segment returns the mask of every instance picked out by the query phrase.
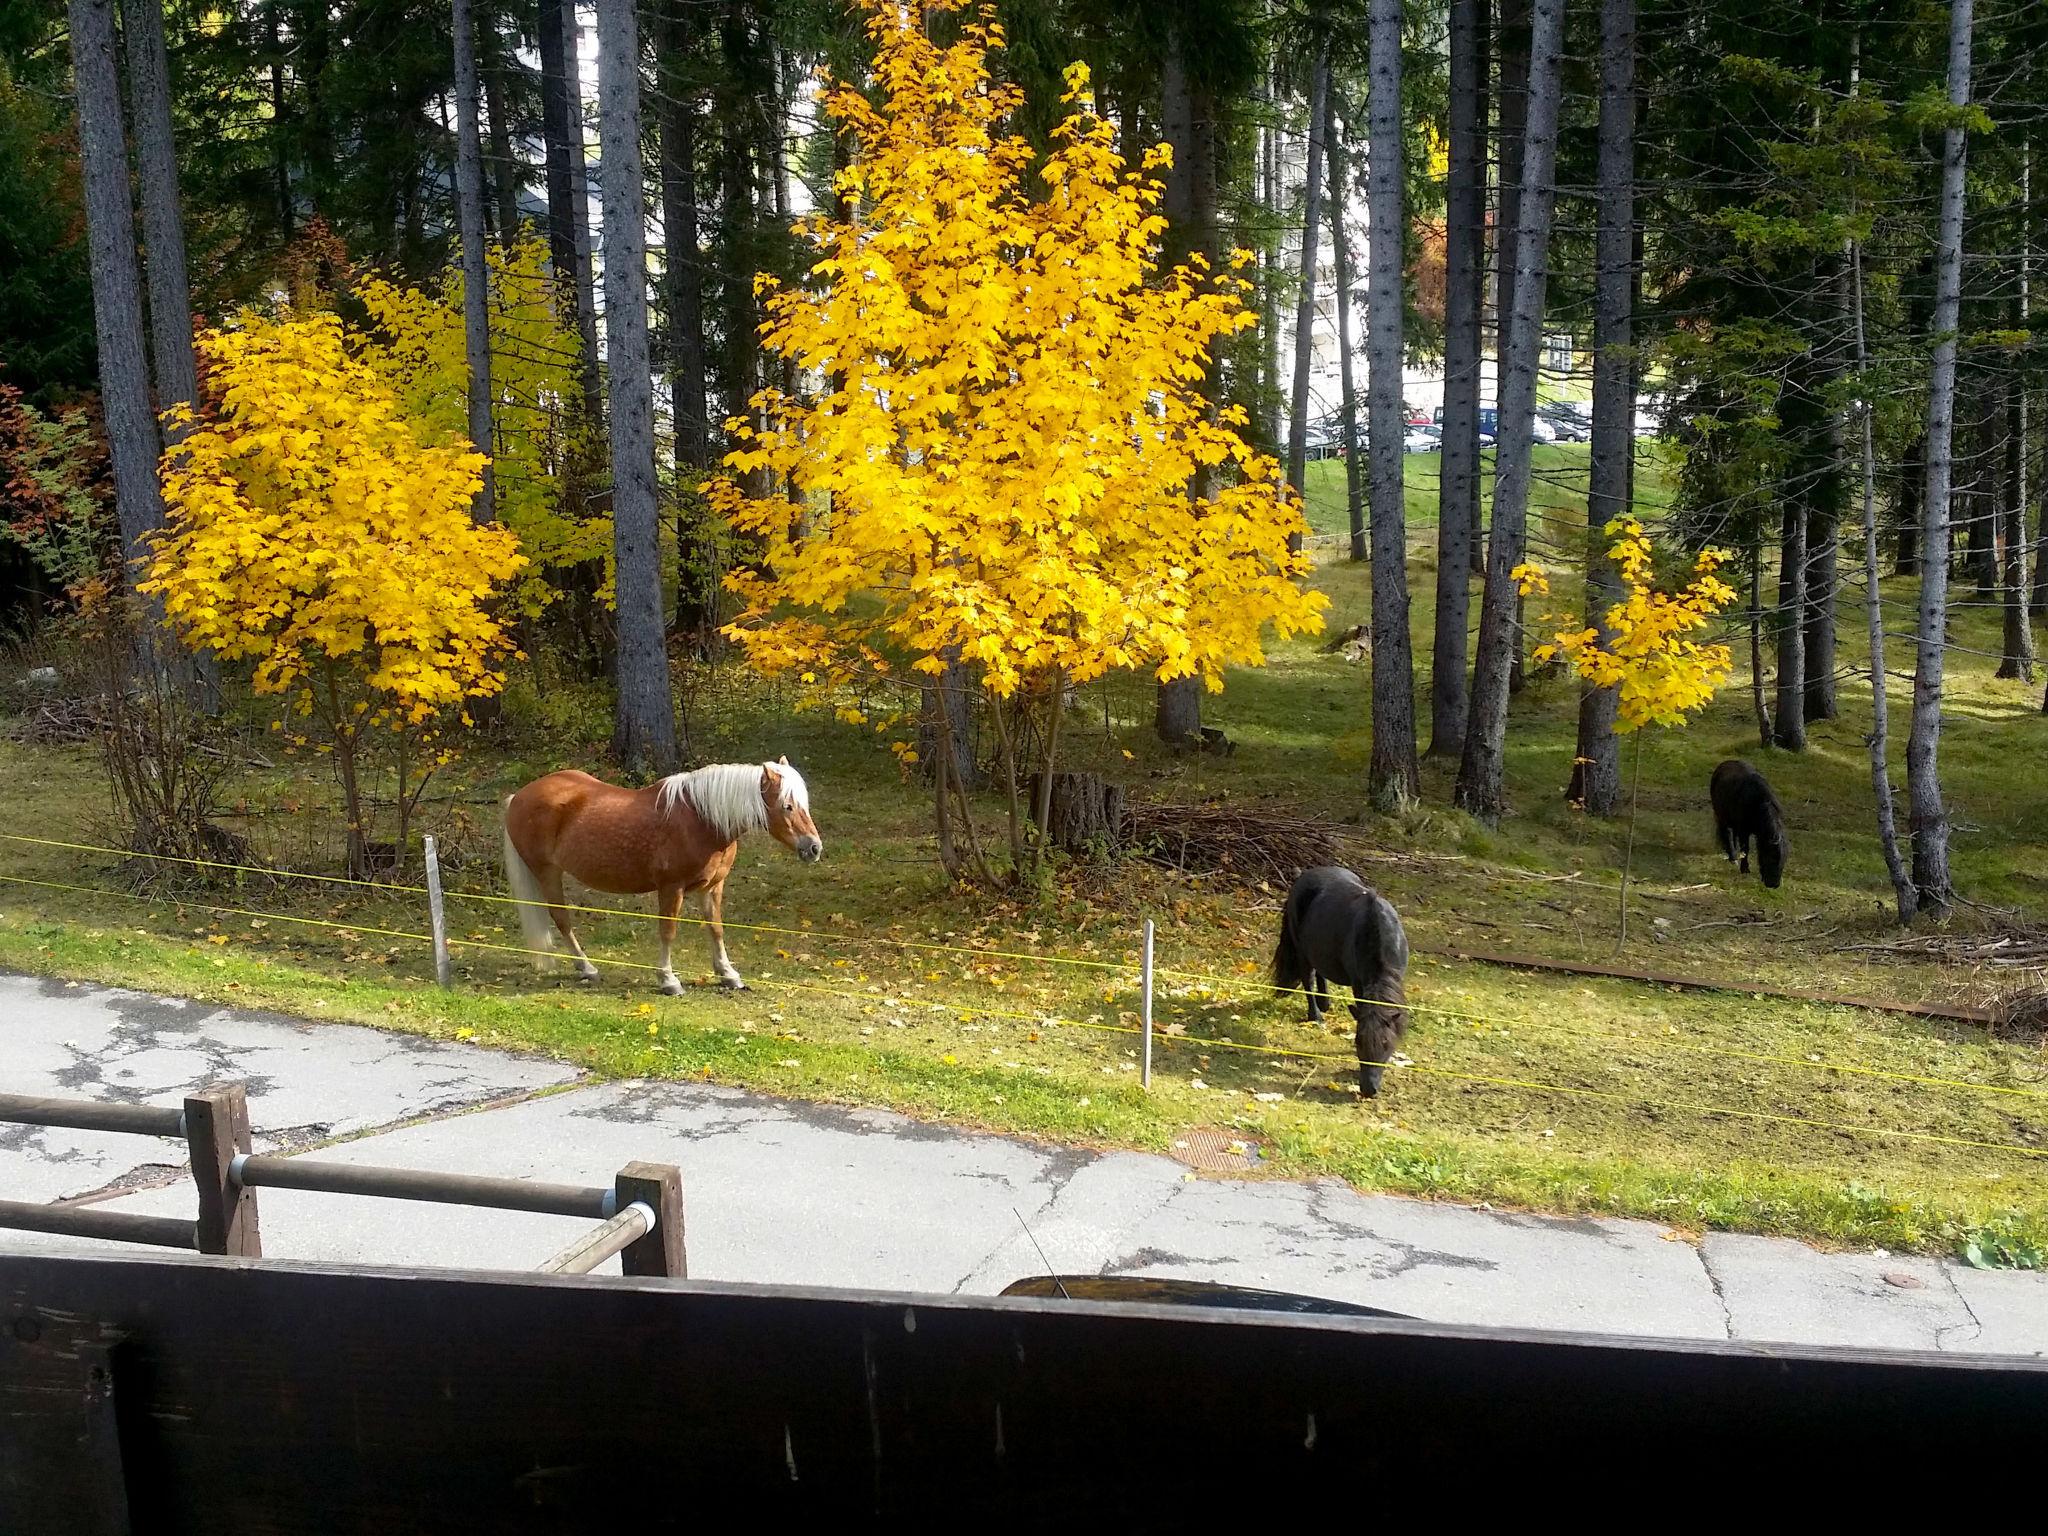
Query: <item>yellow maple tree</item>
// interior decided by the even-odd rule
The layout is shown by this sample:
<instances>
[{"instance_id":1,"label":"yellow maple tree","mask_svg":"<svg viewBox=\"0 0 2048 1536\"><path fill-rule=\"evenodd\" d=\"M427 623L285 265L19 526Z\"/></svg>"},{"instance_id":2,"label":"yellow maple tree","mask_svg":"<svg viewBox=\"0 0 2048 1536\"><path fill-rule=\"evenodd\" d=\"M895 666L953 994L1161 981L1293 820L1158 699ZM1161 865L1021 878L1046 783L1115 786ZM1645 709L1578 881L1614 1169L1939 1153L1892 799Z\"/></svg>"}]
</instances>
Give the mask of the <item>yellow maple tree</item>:
<instances>
[{"instance_id":1,"label":"yellow maple tree","mask_svg":"<svg viewBox=\"0 0 2048 1536\"><path fill-rule=\"evenodd\" d=\"M359 874L370 870L370 827L362 783L370 755L382 752L397 777L399 849L419 792L444 754L438 733L451 716L467 724L466 701L500 692L511 641L489 605L527 563L510 528L473 523L469 510L484 460L466 444L424 443L387 384L346 346L341 320L328 313L280 320L244 311L233 328L203 331L197 343L207 386L204 412L178 409L190 432L162 461L167 526L156 535L143 592L156 595L186 642L229 663L250 662L253 691L282 700L292 735L333 756L345 803L350 865Z\"/></svg>"},{"instance_id":2,"label":"yellow maple tree","mask_svg":"<svg viewBox=\"0 0 2048 1536\"><path fill-rule=\"evenodd\" d=\"M1695 554L1690 582L1674 593L1656 587L1655 550L1640 520L1626 513L1605 525L1610 557L1622 579L1623 595L1604 615L1604 629L1569 622L1532 653L1538 662L1562 657L1587 684L1616 690L1616 733L1639 733L1645 726L1684 727L1689 716L1705 708L1732 670L1730 647L1696 638L1738 594L1716 574L1731 556L1725 550L1709 545ZM1626 939L1627 906L1641 757L1641 735L1637 734L1632 774L1628 839L1621 885L1621 936ZM1512 572L1523 595L1548 595L1548 581L1540 568L1524 563Z\"/></svg>"},{"instance_id":3,"label":"yellow maple tree","mask_svg":"<svg viewBox=\"0 0 2048 1536\"><path fill-rule=\"evenodd\" d=\"M1731 654L1726 644L1703 644L1693 637L1738 595L1716 573L1731 558L1725 550L1708 546L1696 554L1690 583L1670 594L1655 587L1655 551L1639 520L1626 514L1609 522L1604 531L1613 540L1608 553L1621 577L1625 594L1605 614L1606 641L1598 628L1575 624L1562 629L1532 653L1538 662L1561 656L1590 685L1617 689L1617 733L1631 733L1647 725L1683 726L1687 716L1705 707L1731 672ZM1523 594L1548 595L1548 582L1539 568L1525 563L1513 572Z\"/></svg>"},{"instance_id":4,"label":"yellow maple tree","mask_svg":"<svg viewBox=\"0 0 2048 1536\"><path fill-rule=\"evenodd\" d=\"M568 484L587 449L577 405L579 338L563 318L545 241L529 235L507 248L492 242L487 249L494 436L493 469L497 515L516 532L529 563L513 591L519 611L534 616L559 594L558 584L569 567L611 558L612 535L609 515L572 513ZM359 355L393 392L414 429L434 441L466 440L468 372L463 323L464 279L459 267L451 265L429 289L413 288L374 273L357 281L351 291L369 319L366 330L351 339ZM609 580L600 596L609 603Z\"/></svg>"},{"instance_id":5,"label":"yellow maple tree","mask_svg":"<svg viewBox=\"0 0 2048 1536\"><path fill-rule=\"evenodd\" d=\"M771 387L753 398L756 419L728 422L736 444L708 493L717 510L764 545L759 563L726 578L745 606L728 630L759 668L817 680L912 681L962 673L991 699L1012 799L1012 855L1018 857L1015 744L1028 733L1051 769L1064 687L1123 668L1220 687L1226 666L1263 662L1265 636L1319 628L1324 599L1299 585L1307 563L1288 543L1305 523L1276 463L1246 442L1241 408L1213 409L1201 389L1217 342L1254 324L1239 252L1221 273L1198 257L1166 269L1160 258L1162 145L1129 168L1078 64L1066 71L1065 116L1041 165L1024 137L1006 129L1022 97L989 70L1003 34L985 9L961 17L944 47L925 33L927 13L965 9L958 0L916 7L861 0L873 49L872 93L827 80L823 106L853 153L834 181L844 216L805 219L799 231L816 254L802 282L760 276L766 349L795 362L809 386L791 396ZM740 476L778 486L774 494L748 496ZM937 753L942 829L948 752Z\"/></svg>"}]
</instances>

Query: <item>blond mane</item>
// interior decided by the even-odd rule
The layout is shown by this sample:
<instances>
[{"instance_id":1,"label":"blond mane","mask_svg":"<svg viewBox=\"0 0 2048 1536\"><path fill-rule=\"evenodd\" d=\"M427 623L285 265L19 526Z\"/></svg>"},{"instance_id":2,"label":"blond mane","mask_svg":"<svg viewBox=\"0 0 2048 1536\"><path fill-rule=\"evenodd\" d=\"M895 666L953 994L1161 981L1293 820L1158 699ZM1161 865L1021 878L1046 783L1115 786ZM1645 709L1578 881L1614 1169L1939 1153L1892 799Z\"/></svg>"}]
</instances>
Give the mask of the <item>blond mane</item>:
<instances>
[{"instance_id":1,"label":"blond mane","mask_svg":"<svg viewBox=\"0 0 2048 1536\"><path fill-rule=\"evenodd\" d=\"M808 811L808 788L799 771L785 763L765 764L715 764L667 776L658 783L657 804L663 814L671 814L684 800L717 835L734 840L768 825L768 812L760 789L764 770L778 775L784 790L798 807Z\"/></svg>"}]
</instances>

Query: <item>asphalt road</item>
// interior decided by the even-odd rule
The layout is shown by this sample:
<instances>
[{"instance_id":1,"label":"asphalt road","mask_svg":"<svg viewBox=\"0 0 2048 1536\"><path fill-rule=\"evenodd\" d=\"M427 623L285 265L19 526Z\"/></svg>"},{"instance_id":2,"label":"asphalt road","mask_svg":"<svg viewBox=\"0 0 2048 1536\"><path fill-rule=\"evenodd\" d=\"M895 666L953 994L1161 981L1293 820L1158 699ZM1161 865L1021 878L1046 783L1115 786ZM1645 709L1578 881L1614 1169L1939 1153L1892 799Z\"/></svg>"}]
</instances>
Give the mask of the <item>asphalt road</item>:
<instances>
[{"instance_id":1,"label":"asphalt road","mask_svg":"<svg viewBox=\"0 0 2048 1536\"><path fill-rule=\"evenodd\" d=\"M632 1159L677 1163L684 1171L687 1243L692 1277L985 1294L1045 1269L1205 1278L1358 1301L1437 1321L1678 1336L2048 1355L2048 1275L1982 1272L1930 1258L1820 1251L1788 1240L1719 1234L1695 1244L1652 1222L1535 1216L1360 1194L1335 1181L1228 1180L1195 1174L1167 1157L1054 1147L928 1124L881 1112L778 1100L704 1084L586 1081L566 1064L373 1030L252 1014L56 981L0 975L0 1091L170 1104L196 1084L246 1080L260 1150L295 1150L351 1136L321 1156L365 1163L602 1184ZM531 1269L585 1225L562 1219L267 1189L260 1199L265 1254L278 1259ZM0 1199L101 1199L113 1208L186 1215L193 1205L178 1143L0 1125ZM0 1230L0 1247L80 1247L75 1241Z\"/></svg>"}]
</instances>

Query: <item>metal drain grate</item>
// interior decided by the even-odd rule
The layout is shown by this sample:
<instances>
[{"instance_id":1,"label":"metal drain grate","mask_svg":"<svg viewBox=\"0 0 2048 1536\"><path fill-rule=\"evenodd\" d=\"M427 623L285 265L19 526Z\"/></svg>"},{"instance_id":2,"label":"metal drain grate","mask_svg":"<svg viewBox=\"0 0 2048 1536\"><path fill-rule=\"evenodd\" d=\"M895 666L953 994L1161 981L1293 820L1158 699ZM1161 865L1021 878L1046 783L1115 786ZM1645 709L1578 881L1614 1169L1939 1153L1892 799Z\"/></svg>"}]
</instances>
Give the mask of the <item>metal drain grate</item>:
<instances>
[{"instance_id":1,"label":"metal drain grate","mask_svg":"<svg viewBox=\"0 0 2048 1536\"><path fill-rule=\"evenodd\" d=\"M1212 1172L1242 1172L1260 1167L1264 1154L1257 1140L1203 1126L1180 1133L1172 1143L1172 1156L1191 1168Z\"/></svg>"}]
</instances>

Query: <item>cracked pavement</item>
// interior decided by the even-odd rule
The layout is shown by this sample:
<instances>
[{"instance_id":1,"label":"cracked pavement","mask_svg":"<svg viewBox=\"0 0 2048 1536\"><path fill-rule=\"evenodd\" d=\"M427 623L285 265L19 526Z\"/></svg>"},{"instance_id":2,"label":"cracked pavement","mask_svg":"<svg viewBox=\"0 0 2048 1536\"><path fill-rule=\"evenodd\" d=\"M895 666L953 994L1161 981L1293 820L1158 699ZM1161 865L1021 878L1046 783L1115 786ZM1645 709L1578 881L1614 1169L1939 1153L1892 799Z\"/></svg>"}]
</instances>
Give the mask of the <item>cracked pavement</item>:
<instances>
[{"instance_id":1,"label":"cracked pavement","mask_svg":"<svg viewBox=\"0 0 2048 1536\"><path fill-rule=\"evenodd\" d=\"M199 1083L248 1080L259 1147L289 1151L347 1136L320 1155L349 1162L603 1184L632 1159L677 1163L683 1169L690 1272L694 1278L988 1294L1029 1273L1128 1273L1210 1279L1367 1303L1435 1321L1689 1337L2048 1355L2048 1274L1980 1272L1935 1258L1817 1250L1787 1239L1713 1233L1696 1244L1653 1222L1586 1217L1555 1218L1361 1194L1338 1182L1200 1177L1164 1156L1050 1146L925 1123L877 1110L776 1100L720 1086L672 1082L588 1082L562 1063L360 1028L249 1014L60 982L0 975L0 1091L168 1104ZM374 1264L532 1269L586 1225L562 1218L266 1189L260 1207L265 1254L278 1258ZM193 1208L176 1143L0 1125L0 1199L94 1198L113 1208L184 1216ZM77 1241L0 1230L0 1248L87 1247Z\"/></svg>"}]
</instances>

